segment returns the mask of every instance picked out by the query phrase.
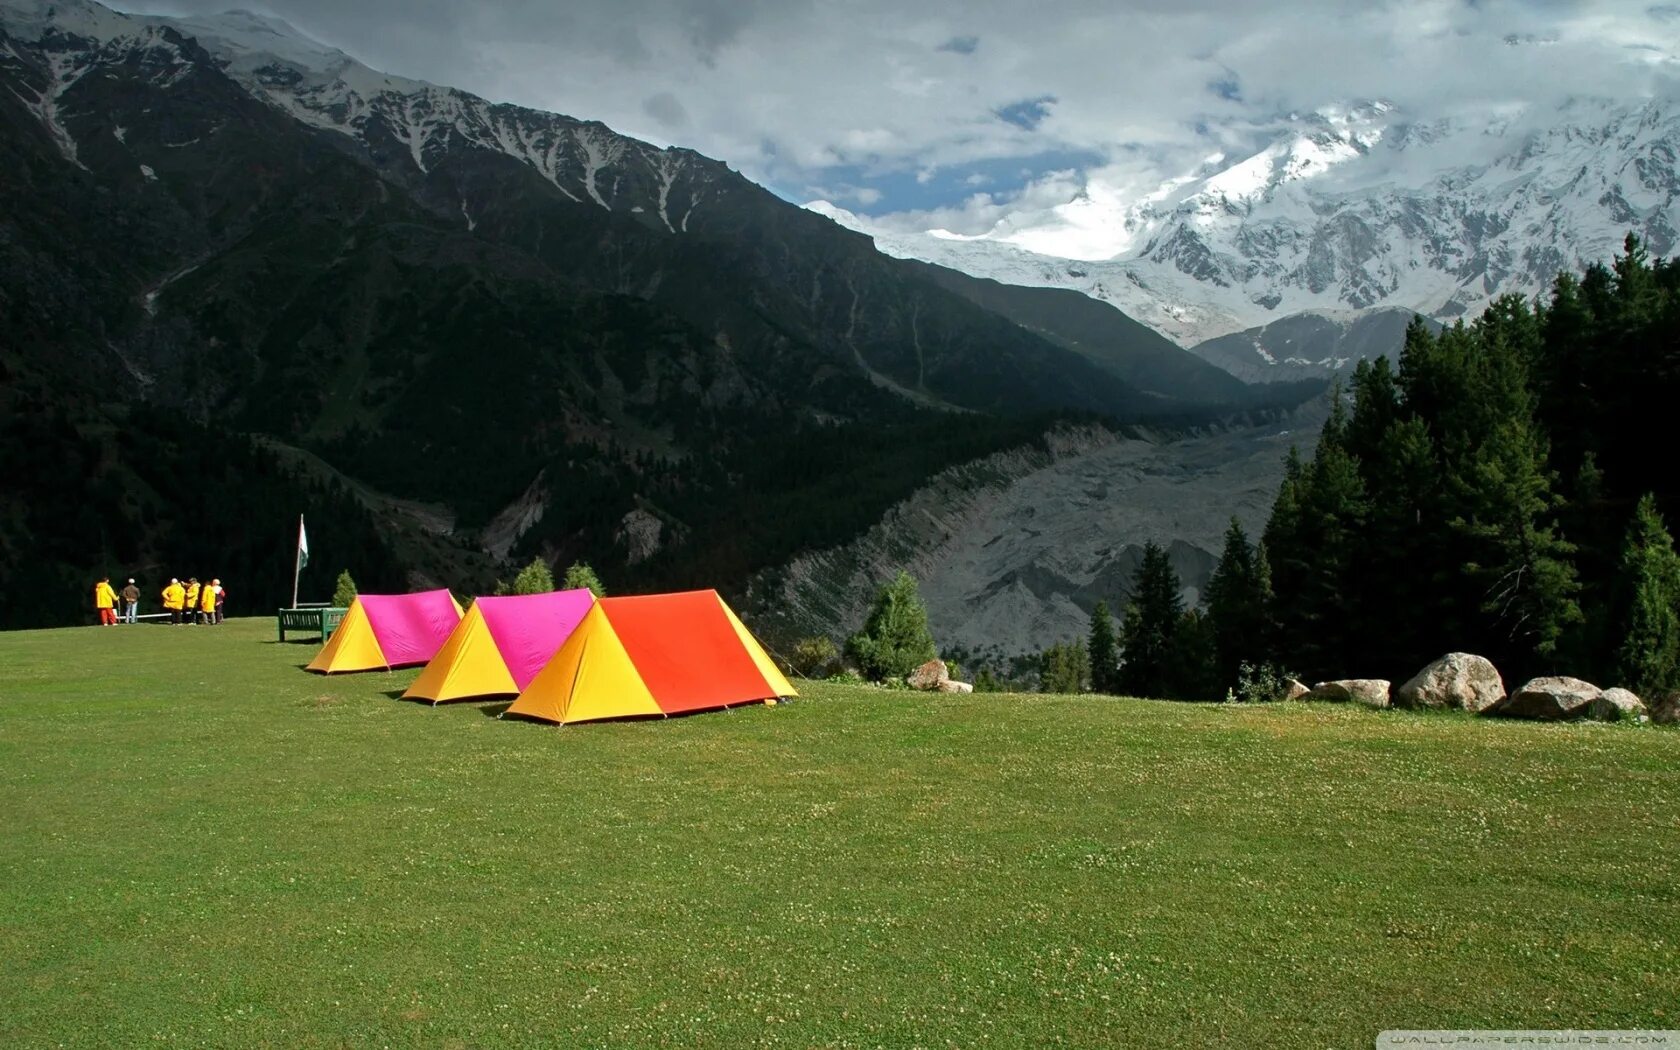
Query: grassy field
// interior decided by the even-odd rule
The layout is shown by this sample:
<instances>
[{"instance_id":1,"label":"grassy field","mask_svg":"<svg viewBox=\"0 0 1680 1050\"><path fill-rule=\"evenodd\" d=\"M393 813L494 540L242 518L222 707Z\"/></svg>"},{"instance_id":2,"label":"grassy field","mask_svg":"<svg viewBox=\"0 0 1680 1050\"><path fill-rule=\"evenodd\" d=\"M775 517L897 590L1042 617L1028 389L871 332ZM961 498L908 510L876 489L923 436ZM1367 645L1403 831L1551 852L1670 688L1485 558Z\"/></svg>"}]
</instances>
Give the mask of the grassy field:
<instances>
[{"instance_id":1,"label":"grassy field","mask_svg":"<svg viewBox=\"0 0 1680 1050\"><path fill-rule=\"evenodd\" d=\"M433 1046L1369 1046L1383 1027L1680 1027L1680 733L1651 727L1523 724L1322 706L1210 707L1084 697L915 695L816 685L798 702L664 721L555 727L493 719L497 705L427 708L392 699L416 671L322 679L299 670L314 648L274 643L267 619L212 630L151 627L0 634L0 1045Z\"/></svg>"}]
</instances>

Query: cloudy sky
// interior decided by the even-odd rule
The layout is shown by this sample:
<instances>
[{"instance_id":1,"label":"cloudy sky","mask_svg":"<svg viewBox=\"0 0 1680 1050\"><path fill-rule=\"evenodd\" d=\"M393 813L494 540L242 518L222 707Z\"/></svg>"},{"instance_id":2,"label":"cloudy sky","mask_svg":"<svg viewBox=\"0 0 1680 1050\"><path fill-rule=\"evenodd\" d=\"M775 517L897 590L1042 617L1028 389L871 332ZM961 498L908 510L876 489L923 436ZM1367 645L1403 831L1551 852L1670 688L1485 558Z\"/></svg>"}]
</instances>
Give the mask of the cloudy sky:
<instances>
[{"instance_id":1,"label":"cloudy sky","mask_svg":"<svg viewBox=\"0 0 1680 1050\"><path fill-rule=\"evenodd\" d=\"M272 14L382 70L459 87L492 98L604 121L621 131L664 144L682 144L726 161L792 201L825 198L895 229L942 227L971 234L1091 191L1124 204L1220 153L1233 156L1258 147L1291 113L1351 100L1384 98L1405 114L1433 117L1496 106L1548 107L1572 96L1636 97L1679 93L1680 4L1597 0L1277 0L918 0L272 0L243 5ZM226 9L231 0L116 0L122 9L181 14Z\"/></svg>"}]
</instances>

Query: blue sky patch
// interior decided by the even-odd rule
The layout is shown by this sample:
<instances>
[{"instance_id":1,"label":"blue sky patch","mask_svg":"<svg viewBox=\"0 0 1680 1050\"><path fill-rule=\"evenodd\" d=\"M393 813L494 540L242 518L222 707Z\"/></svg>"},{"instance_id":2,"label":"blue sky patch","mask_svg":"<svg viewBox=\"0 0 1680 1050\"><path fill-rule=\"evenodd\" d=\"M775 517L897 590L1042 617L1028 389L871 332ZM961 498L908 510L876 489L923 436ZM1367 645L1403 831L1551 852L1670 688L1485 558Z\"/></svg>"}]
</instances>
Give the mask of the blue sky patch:
<instances>
[{"instance_id":1,"label":"blue sky patch","mask_svg":"<svg viewBox=\"0 0 1680 1050\"><path fill-rule=\"evenodd\" d=\"M1058 100L1056 96L1044 95L1036 98L1026 99L1011 103L994 110L995 114L999 119L1028 131L1035 130L1049 115L1052 107Z\"/></svg>"}]
</instances>

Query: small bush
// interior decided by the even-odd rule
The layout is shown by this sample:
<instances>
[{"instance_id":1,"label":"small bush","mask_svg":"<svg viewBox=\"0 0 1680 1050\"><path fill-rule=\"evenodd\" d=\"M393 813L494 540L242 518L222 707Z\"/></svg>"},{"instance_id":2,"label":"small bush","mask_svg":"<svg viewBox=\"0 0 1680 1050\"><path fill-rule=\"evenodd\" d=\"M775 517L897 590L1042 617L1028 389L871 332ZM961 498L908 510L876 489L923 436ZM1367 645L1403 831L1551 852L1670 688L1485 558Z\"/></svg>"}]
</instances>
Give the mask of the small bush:
<instances>
[{"instance_id":1,"label":"small bush","mask_svg":"<svg viewBox=\"0 0 1680 1050\"><path fill-rule=\"evenodd\" d=\"M895 579L880 590L862 631L848 639L846 653L867 677L880 681L903 678L916 668L936 656L935 644L928 628L926 611L919 596L916 580L906 572L900 571Z\"/></svg>"},{"instance_id":2,"label":"small bush","mask_svg":"<svg viewBox=\"0 0 1680 1050\"><path fill-rule=\"evenodd\" d=\"M830 675L825 680L830 683L845 685L859 685L864 684L864 679L856 671L849 669L843 669Z\"/></svg>"},{"instance_id":3,"label":"small bush","mask_svg":"<svg viewBox=\"0 0 1680 1050\"><path fill-rule=\"evenodd\" d=\"M552 592L555 588L551 569L543 558L537 557L522 570L514 579L511 590L514 595L528 595Z\"/></svg>"},{"instance_id":4,"label":"small bush","mask_svg":"<svg viewBox=\"0 0 1680 1050\"><path fill-rule=\"evenodd\" d=\"M354 601L358 593L356 585L348 570L344 570L338 575L332 601L334 607L348 608Z\"/></svg>"},{"instance_id":5,"label":"small bush","mask_svg":"<svg viewBox=\"0 0 1680 1050\"><path fill-rule=\"evenodd\" d=\"M605 589L597 575L589 564L581 562L569 566L563 577L562 588L568 590L582 588L589 589L597 598L606 597Z\"/></svg>"},{"instance_id":6,"label":"small bush","mask_svg":"<svg viewBox=\"0 0 1680 1050\"><path fill-rule=\"evenodd\" d=\"M1238 681L1236 687L1227 693L1227 700L1245 703L1264 703L1280 701L1287 695L1290 681L1295 675L1277 664L1268 662L1256 665L1243 660L1239 665Z\"/></svg>"},{"instance_id":7,"label":"small bush","mask_svg":"<svg viewBox=\"0 0 1680 1050\"><path fill-rule=\"evenodd\" d=\"M827 637L815 636L801 639L794 644L791 655L791 666L796 673L807 678L818 678L828 676L836 669L839 653L834 643Z\"/></svg>"}]
</instances>

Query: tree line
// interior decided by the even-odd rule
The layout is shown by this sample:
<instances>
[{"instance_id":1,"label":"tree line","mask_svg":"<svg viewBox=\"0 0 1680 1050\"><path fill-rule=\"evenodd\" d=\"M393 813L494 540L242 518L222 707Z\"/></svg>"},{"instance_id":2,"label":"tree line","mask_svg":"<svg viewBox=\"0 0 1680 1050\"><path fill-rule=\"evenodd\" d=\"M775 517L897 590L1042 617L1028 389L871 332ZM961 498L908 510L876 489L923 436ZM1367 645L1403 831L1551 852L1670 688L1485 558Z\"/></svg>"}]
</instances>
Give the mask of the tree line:
<instances>
[{"instance_id":1,"label":"tree line","mask_svg":"<svg viewBox=\"0 0 1680 1050\"><path fill-rule=\"evenodd\" d=\"M1531 303L1516 295L1499 298L1478 318L1435 333L1419 319L1408 328L1396 367L1384 357L1359 363L1348 386L1333 388L1330 414L1310 460L1292 450L1265 532L1255 540L1233 519L1202 609L1186 609L1166 551L1148 544L1118 626L1106 605L1097 605L1087 639L1055 647L1040 656L1041 687L1187 699L1267 698L1290 673L1307 681L1343 677L1406 678L1444 652L1460 650L1487 656L1511 678L1563 672L1647 694L1680 687L1680 564L1663 516L1675 512L1680 483L1669 462L1669 417L1680 391L1680 264L1656 259L1632 236L1613 263L1558 276L1549 294Z\"/></svg>"}]
</instances>

